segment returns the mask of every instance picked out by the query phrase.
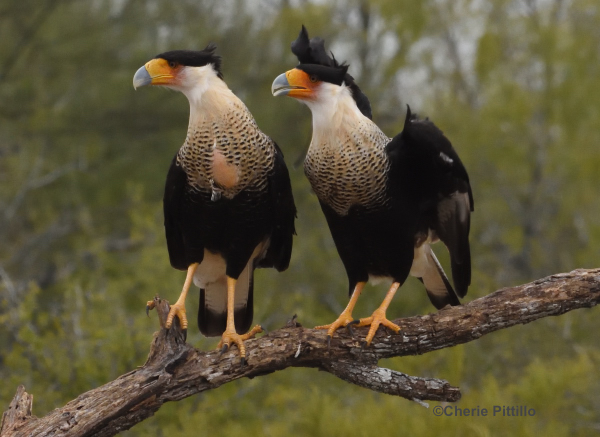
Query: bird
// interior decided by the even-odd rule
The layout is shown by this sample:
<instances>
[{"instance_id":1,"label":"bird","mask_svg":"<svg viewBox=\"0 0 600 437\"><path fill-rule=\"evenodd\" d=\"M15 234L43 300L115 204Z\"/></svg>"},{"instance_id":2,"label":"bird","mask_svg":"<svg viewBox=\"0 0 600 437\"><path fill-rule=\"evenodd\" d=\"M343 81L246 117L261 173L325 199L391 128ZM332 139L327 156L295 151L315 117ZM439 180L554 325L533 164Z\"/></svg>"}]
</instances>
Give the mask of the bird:
<instances>
[{"instance_id":1,"label":"bird","mask_svg":"<svg viewBox=\"0 0 600 437\"><path fill-rule=\"evenodd\" d=\"M338 61L326 52L322 38L311 38L304 26L291 46L299 62L296 67L276 77L272 85L272 95L289 96L307 105L312 112L312 138L304 162L304 171L318 199L348 278L350 299L347 306L333 323L315 327L327 330L328 345L339 327L370 326L363 344L370 345L380 325L399 333L401 327L387 319L387 309L397 291L410 275L421 279L432 304L438 309L457 305L466 294L471 281L471 258L469 240L470 216L474 209L473 195L467 172L452 144L435 124L412 113L408 104L402 132L389 139L372 120L370 102L348 72L349 65ZM354 319L352 313L357 300L369 279L373 282L392 281L381 304L369 317ZM454 288L431 248L432 244L441 240L449 251Z\"/></svg>"},{"instance_id":2,"label":"bird","mask_svg":"<svg viewBox=\"0 0 600 437\"><path fill-rule=\"evenodd\" d=\"M222 336L218 346L223 352L236 344L243 365L245 361L244 341L263 331L259 324L249 331L253 317L254 269L260 267L272 267L281 272L289 266L295 229L296 211L289 174L281 149L271 138L261 131L247 107L229 88L223 78L220 56L216 54L216 45L211 43L202 50L174 50L159 54L137 70L133 79L134 88L150 85L166 87L181 92L187 97L190 107L189 123L185 140L174 156L167 174L163 202L165 235L170 262L175 269L187 272L180 298L170 308L165 327L170 328L175 317L179 318L184 335L187 335L186 297L192 283L200 288L198 323L201 333L209 337ZM147 306L147 311L153 308L152 300Z\"/></svg>"}]
</instances>

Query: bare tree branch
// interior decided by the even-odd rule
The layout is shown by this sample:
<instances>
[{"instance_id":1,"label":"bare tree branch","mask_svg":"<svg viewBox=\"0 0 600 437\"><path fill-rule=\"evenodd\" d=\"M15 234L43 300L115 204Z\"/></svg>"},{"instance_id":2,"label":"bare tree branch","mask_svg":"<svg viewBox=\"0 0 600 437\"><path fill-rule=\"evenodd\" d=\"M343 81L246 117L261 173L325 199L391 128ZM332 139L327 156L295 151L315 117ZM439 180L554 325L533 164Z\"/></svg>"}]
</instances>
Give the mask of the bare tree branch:
<instances>
[{"instance_id":1,"label":"bare tree branch","mask_svg":"<svg viewBox=\"0 0 600 437\"><path fill-rule=\"evenodd\" d=\"M323 369L345 381L375 391L387 394L400 396L421 403L428 408L428 404L422 402L423 399L439 401L454 402L460 399L461 395L458 388L451 386L448 382L434 378L427 378L410 376L400 372L378 366L374 364L364 364L358 361L333 360L329 363L323 363Z\"/></svg>"},{"instance_id":2,"label":"bare tree branch","mask_svg":"<svg viewBox=\"0 0 600 437\"><path fill-rule=\"evenodd\" d=\"M357 329L358 339L343 331L337 333L328 351L325 331L304 328L293 322L258 339L246 342L248 364L242 367L236 350L220 355L217 351L202 352L183 342L182 332L177 324L169 331L162 329L155 334L146 364L98 388L91 390L42 418L31 417L31 397L20 387L0 426L2 437L31 436L112 436L153 415L165 402L178 400L222 385L240 378L261 376L290 367L311 367L327 371L344 380L369 389L420 401L429 399L434 400L456 401L460 396L459 390L440 380L408 376L395 371L378 367L377 362L383 358L421 354L475 340L486 334L519 324L525 324L544 317L559 315L575 309L592 307L600 303L600 269L582 270L554 275L524 285L503 289L462 306L444 309L434 314L395 320L403 328L398 335L380 331L369 348L362 349L360 339L364 338L365 329ZM168 310L168 303L156 297L157 307L162 326Z\"/></svg>"}]
</instances>

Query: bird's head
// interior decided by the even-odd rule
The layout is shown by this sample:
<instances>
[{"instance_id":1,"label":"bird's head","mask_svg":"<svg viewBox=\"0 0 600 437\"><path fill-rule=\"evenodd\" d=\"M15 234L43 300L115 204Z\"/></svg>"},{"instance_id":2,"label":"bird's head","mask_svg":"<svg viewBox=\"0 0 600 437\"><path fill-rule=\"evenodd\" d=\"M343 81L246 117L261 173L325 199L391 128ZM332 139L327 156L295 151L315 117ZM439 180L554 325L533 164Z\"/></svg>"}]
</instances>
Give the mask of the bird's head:
<instances>
[{"instance_id":1,"label":"bird's head","mask_svg":"<svg viewBox=\"0 0 600 437\"><path fill-rule=\"evenodd\" d=\"M278 76L274 81L272 85L272 92L274 96L287 96L295 98L306 103L311 107L311 102L317 103L326 101L333 95L341 90L347 71L347 65L331 67L314 64L299 64L297 67Z\"/></svg>"},{"instance_id":2,"label":"bird's head","mask_svg":"<svg viewBox=\"0 0 600 437\"><path fill-rule=\"evenodd\" d=\"M151 85L165 86L182 92L188 96L195 91L209 86L209 81L217 79L222 80L221 65L221 57L215 54L216 46L210 43L205 49L200 51L182 50L169 51L158 55L137 70L133 78L133 84L134 88Z\"/></svg>"},{"instance_id":3,"label":"bird's head","mask_svg":"<svg viewBox=\"0 0 600 437\"><path fill-rule=\"evenodd\" d=\"M310 107L315 103L324 103L343 90L349 91L358 108L366 117L371 118L371 109L370 102L355 82L353 77L348 73L348 65L339 63L335 58L332 53L328 54L325 49L324 40L318 37L310 39L306 29L303 25L298 37L291 45L291 50L300 62L297 67L278 76L272 84L272 92L275 97L285 95L301 100Z\"/></svg>"}]
</instances>

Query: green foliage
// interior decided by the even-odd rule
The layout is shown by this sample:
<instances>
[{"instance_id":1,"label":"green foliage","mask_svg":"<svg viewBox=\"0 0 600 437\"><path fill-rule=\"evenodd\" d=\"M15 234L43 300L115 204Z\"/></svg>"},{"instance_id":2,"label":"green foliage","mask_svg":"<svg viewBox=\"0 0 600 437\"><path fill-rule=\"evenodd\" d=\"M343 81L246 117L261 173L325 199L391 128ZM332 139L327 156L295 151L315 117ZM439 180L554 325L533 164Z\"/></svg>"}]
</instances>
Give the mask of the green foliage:
<instances>
[{"instance_id":1,"label":"green foliage","mask_svg":"<svg viewBox=\"0 0 600 437\"><path fill-rule=\"evenodd\" d=\"M170 267L163 235L161 200L167 165L184 138L189 110L184 96L161 90L132 90L131 79L137 68L162 50L203 47L211 40L218 44L227 83L246 103L263 129L278 142L286 156L299 213L292 263L286 272L258 271L256 279L255 320L274 330L296 313L306 327L331 322L347 303L347 280L320 209L299 164L311 139L310 111L291 99L272 99L269 90L274 77L297 63L289 49L303 22L311 34L323 36L340 61L350 61L350 70L373 103L374 119L390 137L401 129L407 103L422 116L430 116L454 143L470 174L476 199L472 225L473 281L467 301L500 288L579 267L597 267L600 243L598 189L600 181L600 110L599 12L595 0L552 1L474 0L449 1L362 0L340 1L133 1L5 0L0 7L0 332L0 405L7 406L19 383L36 395L34 414L39 416L143 363L157 324L155 314L144 315L145 302L157 293L171 301L177 298L184 276ZM314 370L294 369L252 380L239 381L163 408L154 416L123 435L187 435L202 432L218 435L437 435L591 435L600 425L599 349L597 311L580 311L495 333L469 344L420 356L388 360L381 364L409 374L445 378L464 389L459 408L525 405L536 410L534 417L435 417L433 409L393 397L371 393ZM420 283L412 280L403 286L388 311L391 318L433 312ZM198 297L191 295L187 304L191 325L188 342L204 350L216 347L216 340L202 338L193 328ZM354 315L368 315L381 302L383 286L368 286ZM435 251L447 266L447 252L438 246Z\"/></svg>"}]
</instances>

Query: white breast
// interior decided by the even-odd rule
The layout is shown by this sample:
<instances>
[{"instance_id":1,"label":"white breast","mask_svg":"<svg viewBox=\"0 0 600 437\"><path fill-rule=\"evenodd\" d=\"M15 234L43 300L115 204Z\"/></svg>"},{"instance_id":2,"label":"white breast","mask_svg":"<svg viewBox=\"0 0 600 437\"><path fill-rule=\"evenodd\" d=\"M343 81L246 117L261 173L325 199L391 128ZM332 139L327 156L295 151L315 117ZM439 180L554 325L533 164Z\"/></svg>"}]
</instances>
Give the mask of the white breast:
<instances>
[{"instance_id":1,"label":"white breast","mask_svg":"<svg viewBox=\"0 0 600 437\"><path fill-rule=\"evenodd\" d=\"M226 264L224 258L219 254L213 253L205 249L204 252L204 256L203 260L198 267L194 275L194 284L200 288L205 288L208 284L217 282L225 277L226 273Z\"/></svg>"}]
</instances>

